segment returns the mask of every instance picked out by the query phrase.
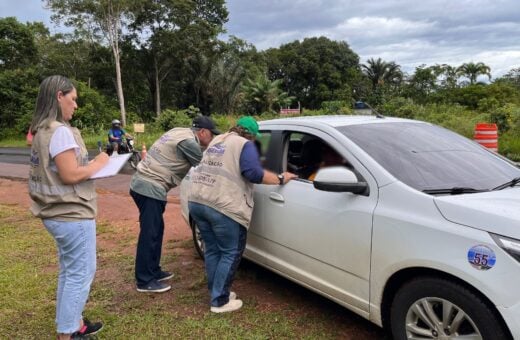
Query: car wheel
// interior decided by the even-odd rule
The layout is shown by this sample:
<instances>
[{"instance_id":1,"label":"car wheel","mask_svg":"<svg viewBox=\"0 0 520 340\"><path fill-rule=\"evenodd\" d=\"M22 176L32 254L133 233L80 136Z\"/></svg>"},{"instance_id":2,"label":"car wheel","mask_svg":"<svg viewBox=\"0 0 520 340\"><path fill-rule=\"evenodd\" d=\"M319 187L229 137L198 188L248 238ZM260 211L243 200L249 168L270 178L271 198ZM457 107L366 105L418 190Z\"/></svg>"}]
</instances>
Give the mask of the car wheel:
<instances>
[{"instance_id":1,"label":"car wheel","mask_svg":"<svg viewBox=\"0 0 520 340\"><path fill-rule=\"evenodd\" d=\"M193 219L191 222L192 236L195 248L199 256L203 259L204 259L204 242L201 235L200 231L195 221Z\"/></svg>"},{"instance_id":2,"label":"car wheel","mask_svg":"<svg viewBox=\"0 0 520 340\"><path fill-rule=\"evenodd\" d=\"M132 155L129 160L130 164L130 166L134 169L136 169L138 164L141 160L139 153L135 152L133 152Z\"/></svg>"},{"instance_id":3,"label":"car wheel","mask_svg":"<svg viewBox=\"0 0 520 340\"><path fill-rule=\"evenodd\" d=\"M408 339L458 339L459 337L488 340L493 339L509 339L510 337L495 314L481 298L463 286L445 279L430 278L426 277L412 280L401 287L397 292L392 303L390 314L390 322L392 334L395 340Z\"/></svg>"}]
</instances>

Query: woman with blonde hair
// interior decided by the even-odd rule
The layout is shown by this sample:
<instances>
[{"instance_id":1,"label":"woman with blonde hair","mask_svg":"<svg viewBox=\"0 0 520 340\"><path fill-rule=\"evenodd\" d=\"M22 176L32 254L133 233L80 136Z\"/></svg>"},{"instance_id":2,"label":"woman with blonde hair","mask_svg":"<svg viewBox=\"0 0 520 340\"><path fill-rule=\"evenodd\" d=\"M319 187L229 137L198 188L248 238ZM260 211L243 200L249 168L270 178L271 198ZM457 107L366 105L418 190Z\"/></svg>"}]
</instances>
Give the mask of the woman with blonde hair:
<instances>
[{"instance_id":1,"label":"woman with blonde hair","mask_svg":"<svg viewBox=\"0 0 520 340\"><path fill-rule=\"evenodd\" d=\"M29 192L33 202L30 210L35 216L41 218L45 227L54 239L58 249L59 269L56 303L56 319L58 339L66 339L77 338L96 333L102 328L102 323L90 323L81 316L87 300L96 269L96 227L95 218L97 210L96 194L94 184L89 178L107 164L109 158L106 153L101 153L89 162L87 150L78 129L71 127L69 123L77 107L77 91L70 80L63 76L55 75L43 80L40 86L30 130L34 136L31 151L29 183Z\"/></svg>"}]
</instances>

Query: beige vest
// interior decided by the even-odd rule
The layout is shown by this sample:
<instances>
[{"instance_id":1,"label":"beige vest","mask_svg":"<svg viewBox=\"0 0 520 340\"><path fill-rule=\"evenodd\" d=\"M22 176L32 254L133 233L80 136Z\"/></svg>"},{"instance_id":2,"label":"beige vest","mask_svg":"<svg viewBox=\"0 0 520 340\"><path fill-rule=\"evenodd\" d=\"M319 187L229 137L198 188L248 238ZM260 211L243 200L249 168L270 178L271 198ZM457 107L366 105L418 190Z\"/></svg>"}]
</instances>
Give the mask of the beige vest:
<instances>
[{"instance_id":1,"label":"beige vest","mask_svg":"<svg viewBox=\"0 0 520 340\"><path fill-rule=\"evenodd\" d=\"M162 186L167 192L172 188L180 184L182 180L191 167L191 164L183 158L177 158L177 144L187 139L197 139L190 128L174 128L162 135L152 146L148 151L145 159L138 164L136 175L142 179Z\"/></svg>"},{"instance_id":2,"label":"beige vest","mask_svg":"<svg viewBox=\"0 0 520 340\"><path fill-rule=\"evenodd\" d=\"M49 128L40 128L33 139L31 153L29 181L29 194L33 201L31 211L34 215L43 219L52 219L64 221L71 221L83 219L94 219L97 211L96 193L93 181L88 180L77 184L71 185L64 184L61 180L57 172L51 169L51 165L55 166L50 156L49 149L50 141L53 134L58 127L65 124L54 121ZM73 135L76 142L80 148L80 152L77 158L78 164L81 166L88 164L88 153L82 138L78 129L69 127Z\"/></svg>"},{"instance_id":3,"label":"beige vest","mask_svg":"<svg viewBox=\"0 0 520 340\"><path fill-rule=\"evenodd\" d=\"M209 206L234 220L248 229L250 223L253 207L253 184L243 177L240 170L240 156L243 148L247 140L233 132L216 136L212 141L204 153L200 164L195 168L190 177L191 183L191 187L189 200Z\"/></svg>"}]
</instances>

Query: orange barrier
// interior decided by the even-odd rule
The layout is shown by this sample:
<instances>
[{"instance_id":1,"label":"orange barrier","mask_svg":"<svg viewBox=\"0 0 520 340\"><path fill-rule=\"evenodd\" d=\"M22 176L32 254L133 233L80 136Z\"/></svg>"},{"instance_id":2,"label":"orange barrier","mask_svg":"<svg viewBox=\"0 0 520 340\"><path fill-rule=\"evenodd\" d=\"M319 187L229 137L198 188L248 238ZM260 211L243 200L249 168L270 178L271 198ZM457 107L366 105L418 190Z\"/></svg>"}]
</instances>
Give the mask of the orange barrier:
<instances>
[{"instance_id":1,"label":"orange barrier","mask_svg":"<svg viewBox=\"0 0 520 340\"><path fill-rule=\"evenodd\" d=\"M498 133L496 124L482 123L478 123L475 125L474 138L476 142L494 152L498 152Z\"/></svg>"}]
</instances>

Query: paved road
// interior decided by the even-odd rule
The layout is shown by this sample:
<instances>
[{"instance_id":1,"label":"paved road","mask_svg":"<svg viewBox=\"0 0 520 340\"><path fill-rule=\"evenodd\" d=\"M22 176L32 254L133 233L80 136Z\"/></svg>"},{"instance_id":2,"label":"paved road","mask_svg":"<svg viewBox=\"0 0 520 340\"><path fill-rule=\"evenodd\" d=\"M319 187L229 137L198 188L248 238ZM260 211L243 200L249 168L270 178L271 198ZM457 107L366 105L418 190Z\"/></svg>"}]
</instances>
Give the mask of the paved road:
<instances>
[{"instance_id":1,"label":"paved road","mask_svg":"<svg viewBox=\"0 0 520 340\"><path fill-rule=\"evenodd\" d=\"M28 178L30 150L29 148L0 148L0 177L26 180ZM96 187L116 193L128 194L131 176L135 171L127 164L118 175L111 177L96 180ZM179 197L179 189L178 187L171 190L167 195ZM96 150L89 150L89 155L96 155Z\"/></svg>"}]
</instances>

